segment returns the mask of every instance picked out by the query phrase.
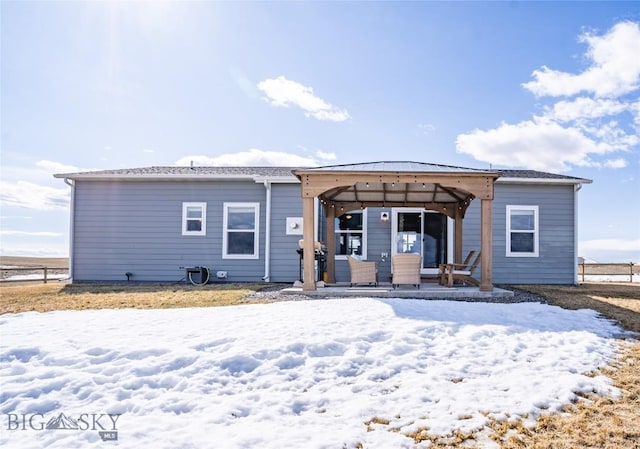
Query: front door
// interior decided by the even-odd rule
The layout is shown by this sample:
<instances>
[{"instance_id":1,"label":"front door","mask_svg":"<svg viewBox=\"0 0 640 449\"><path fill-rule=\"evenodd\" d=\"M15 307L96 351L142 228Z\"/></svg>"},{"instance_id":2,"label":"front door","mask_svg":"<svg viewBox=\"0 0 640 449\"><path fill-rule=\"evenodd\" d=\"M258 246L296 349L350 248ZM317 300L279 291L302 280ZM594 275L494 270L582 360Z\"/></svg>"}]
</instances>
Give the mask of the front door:
<instances>
[{"instance_id":1,"label":"front door","mask_svg":"<svg viewBox=\"0 0 640 449\"><path fill-rule=\"evenodd\" d=\"M450 236L452 229L451 220L439 212L416 209L399 208L393 210L392 237L393 244L392 254L407 253L419 253L422 257L422 266L421 273L426 274L436 274L439 264L448 262L452 250L449 245L453 240Z\"/></svg>"}]
</instances>

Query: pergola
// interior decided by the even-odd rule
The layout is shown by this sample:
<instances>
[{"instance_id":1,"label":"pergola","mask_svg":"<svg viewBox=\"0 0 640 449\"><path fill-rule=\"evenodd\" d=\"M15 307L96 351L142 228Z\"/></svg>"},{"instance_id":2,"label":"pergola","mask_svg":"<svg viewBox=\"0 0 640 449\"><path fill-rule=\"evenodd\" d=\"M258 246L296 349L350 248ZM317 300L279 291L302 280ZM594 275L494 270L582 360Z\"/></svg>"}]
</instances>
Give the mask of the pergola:
<instances>
[{"instance_id":1,"label":"pergola","mask_svg":"<svg viewBox=\"0 0 640 449\"><path fill-rule=\"evenodd\" d=\"M303 203L303 254L314 254L314 199L318 198L323 207L326 218L327 275L329 282L335 282L335 225L336 209L345 211L370 207L417 207L441 212L455 221L454 262L462 262L462 222L469 204L475 199L481 199L481 291L492 291L492 203L494 195L494 182L500 176L498 172L442 165L411 162L373 162L358 164L329 166L293 170L294 175L300 180ZM304 257L304 290L315 290L314 269L314 257Z\"/></svg>"}]
</instances>

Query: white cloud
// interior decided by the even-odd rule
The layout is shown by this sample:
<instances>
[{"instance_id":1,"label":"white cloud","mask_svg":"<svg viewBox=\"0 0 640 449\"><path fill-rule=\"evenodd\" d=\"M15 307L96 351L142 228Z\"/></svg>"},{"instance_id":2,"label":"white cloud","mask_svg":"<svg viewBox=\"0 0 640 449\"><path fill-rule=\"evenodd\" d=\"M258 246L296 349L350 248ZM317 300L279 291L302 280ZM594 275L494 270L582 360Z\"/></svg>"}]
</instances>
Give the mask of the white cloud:
<instances>
[{"instance_id":1,"label":"white cloud","mask_svg":"<svg viewBox=\"0 0 640 449\"><path fill-rule=\"evenodd\" d=\"M82 171L86 171L74 166L65 164L58 162L46 160L40 160L35 163L36 166L41 169L52 175L56 173L72 173Z\"/></svg>"},{"instance_id":2,"label":"white cloud","mask_svg":"<svg viewBox=\"0 0 640 449\"><path fill-rule=\"evenodd\" d=\"M456 148L458 152L468 154L478 160L504 166L516 166L539 170L566 171L573 165L592 166L594 162L590 159L589 154L602 154L614 150L609 144L602 142L597 142L584 135L582 131L576 128L570 128L563 127L551 121L538 122L534 121L525 121L518 124L503 124L497 128L486 131L476 129L470 133L459 135L456 140Z\"/></svg>"},{"instance_id":3,"label":"white cloud","mask_svg":"<svg viewBox=\"0 0 640 449\"><path fill-rule=\"evenodd\" d=\"M88 169L81 169L75 166L65 164L58 162L47 160L41 160L30 164L24 163L11 165L11 164L2 165L2 180L9 182L26 181L41 185L60 186L61 180L53 178L53 174L58 173L69 173L83 171L88 171Z\"/></svg>"},{"instance_id":4,"label":"white cloud","mask_svg":"<svg viewBox=\"0 0 640 449\"><path fill-rule=\"evenodd\" d=\"M337 159L337 155L333 152L325 152L321 150L317 150L315 153L316 157L322 160L327 160L327 161L331 160L335 160Z\"/></svg>"},{"instance_id":5,"label":"white cloud","mask_svg":"<svg viewBox=\"0 0 640 449\"><path fill-rule=\"evenodd\" d=\"M283 75L276 78L264 80L258 83L257 87L266 94L265 100L269 103L274 106L288 107L292 105L300 107L304 111L306 116L315 118L319 120L334 121L344 121L350 118L349 113L344 109L337 108L314 94L313 88L305 86L297 82L286 79Z\"/></svg>"},{"instance_id":6,"label":"white cloud","mask_svg":"<svg viewBox=\"0 0 640 449\"><path fill-rule=\"evenodd\" d=\"M580 249L585 251L590 250L605 250L628 251L640 251L640 238L638 239L632 239L628 240L622 239L598 239L583 241L580 242Z\"/></svg>"},{"instance_id":7,"label":"white cloud","mask_svg":"<svg viewBox=\"0 0 640 449\"><path fill-rule=\"evenodd\" d=\"M41 231L32 231L34 232L29 231L9 230L0 230L0 235L18 236L39 237L59 237L63 235L55 232Z\"/></svg>"},{"instance_id":8,"label":"white cloud","mask_svg":"<svg viewBox=\"0 0 640 449\"><path fill-rule=\"evenodd\" d=\"M639 100L630 105L630 112L632 113L635 125L636 125L636 129L639 133L640 131L640 100Z\"/></svg>"},{"instance_id":9,"label":"white cloud","mask_svg":"<svg viewBox=\"0 0 640 449\"><path fill-rule=\"evenodd\" d=\"M608 160L604 162L604 167L616 169L619 168L623 168L627 166L627 162L625 159L621 158L616 158L618 159Z\"/></svg>"},{"instance_id":10,"label":"white cloud","mask_svg":"<svg viewBox=\"0 0 640 449\"><path fill-rule=\"evenodd\" d=\"M458 136L456 140L457 152L468 154L481 161L504 166L514 166L547 171L566 171L576 166L616 169L626 167L627 161L622 158L610 158L603 160L603 155L615 152L629 152L640 143L640 137L637 132L640 127L640 102L630 95L618 98L601 98L605 93L614 94L629 93L638 88L640 80L640 27L637 23L623 22L615 25L605 36L583 35L579 38L590 45L586 56L594 62L588 70L578 75L550 71L547 67L534 73L535 80L522 85L537 95L567 96L585 92L582 96L568 100L555 101L543 107L543 113L516 124L503 124L491 130L476 130ZM631 121L630 116L635 120L635 128Z\"/></svg>"},{"instance_id":11,"label":"white cloud","mask_svg":"<svg viewBox=\"0 0 640 449\"><path fill-rule=\"evenodd\" d=\"M317 159L312 156L302 156L290 153L255 149L248 149L250 150L234 153L228 153L213 157L201 155L187 156L176 161L175 165L190 165L192 160L195 165L208 166L275 166L298 167L309 167L321 165ZM332 153L324 153L329 156Z\"/></svg>"},{"instance_id":12,"label":"white cloud","mask_svg":"<svg viewBox=\"0 0 640 449\"><path fill-rule=\"evenodd\" d=\"M9 182L5 181L0 181L0 203L3 207L16 206L30 209L45 210L52 210L67 209L69 205L69 187L55 188L41 185L26 181Z\"/></svg>"},{"instance_id":13,"label":"white cloud","mask_svg":"<svg viewBox=\"0 0 640 449\"><path fill-rule=\"evenodd\" d=\"M590 33L583 33L578 40L588 45L586 57L592 63L583 73L575 74L554 70L544 66L539 70L535 70L532 74L534 80L523 84L523 87L529 90L538 96L570 96L582 92L592 93L599 97L616 97L638 89L640 80L640 25L636 22L619 22L609 32L601 36Z\"/></svg>"},{"instance_id":14,"label":"white cloud","mask_svg":"<svg viewBox=\"0 0 640 449\"><path fill-rule=\"evenodd\" d=\"M432 124L429 123L423 124L422 123L417 125L420 130L423 134L428 135L432 132L435 131L436 127Z\"/></svg>"},{"instance_id":15,"label":"white cloud","mask_svg":"<svg viewBox=\"0 0 640 449\"><path fill-rule=\"evenodd\" d=\"M64 184L62 180L53 178L53 174L60 173L71 173L83 171L89 171L89 169L81 169L75 166L49 160L40 160L31 165L12 165L2 167L2 180L0 184L0 206L14 206L38 210L54 210L67 209L69 204L69 187Z\"/></svg>"},{"instance_id":16,"label":"white cloud","mask_svg":"<svg viewBox=\"0 0 640 449\"><path fill-rule=\"evenodd\" d=\"M631 107L628 104L614 100L608 99L594 99L587 97L580 97L570 101L560 101L554 104L552 108L547 110L546 117L562 122L567 122L582 119L590 119L620 114Z\"/></svg>"}]
</instances>

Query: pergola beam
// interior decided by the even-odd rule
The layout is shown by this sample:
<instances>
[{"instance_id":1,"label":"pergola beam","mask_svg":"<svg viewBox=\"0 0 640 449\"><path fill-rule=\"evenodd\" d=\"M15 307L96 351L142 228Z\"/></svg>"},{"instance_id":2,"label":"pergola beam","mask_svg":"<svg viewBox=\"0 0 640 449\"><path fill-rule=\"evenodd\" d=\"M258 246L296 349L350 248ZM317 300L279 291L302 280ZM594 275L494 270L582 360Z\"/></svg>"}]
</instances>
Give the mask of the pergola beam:
<instances>
[{"instance_id":1,"label":"pergola beam","mask_svg":"<svg viewBox=\"0 0 640 449\"><path fill-rule=\"evenodd\" d=\"M419 174L400 173L350 172L336 172L330 173L314 172L312 173L301 173L297 176L301 179L302 197L317 197L328 191L341 187L349 188L357 183L361 183L414 184L439 184L444 188L463 190L472 194L479 199L493 199L493 182L498 175L486 175L450 173L444 174L419 173Z\"/></svg>"}]
</instances>

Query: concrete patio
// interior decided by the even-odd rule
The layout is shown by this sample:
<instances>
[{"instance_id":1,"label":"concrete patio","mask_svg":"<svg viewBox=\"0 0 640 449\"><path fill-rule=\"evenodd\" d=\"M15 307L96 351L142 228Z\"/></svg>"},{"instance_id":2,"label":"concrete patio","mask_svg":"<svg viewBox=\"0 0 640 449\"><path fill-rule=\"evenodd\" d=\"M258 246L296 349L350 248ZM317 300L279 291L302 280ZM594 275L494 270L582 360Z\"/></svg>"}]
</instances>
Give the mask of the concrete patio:
<instances>
[{"instance_id":1,"label":"concrete patio","mask_svg":"<svg viewBox=\"0 0 640 449\"><path fill-rule=\"evenodd\" d=\"M470 298L478 300L496 298L513 297L512 291L495 287L491 292L482 291L477 287L461 286L447 287L434 283L423 283L419 287L404 285L394 289L390 283L381 283L377 286L356 286L352 287L347 283L328 284L324 287L318 286L316 290L303 291L303 287L293 286L281 290L282 294L306 295L310 297L323 298L350 297L371 297L394 298L433 299L453 299Z\"/></svg>"}]
</instances>

